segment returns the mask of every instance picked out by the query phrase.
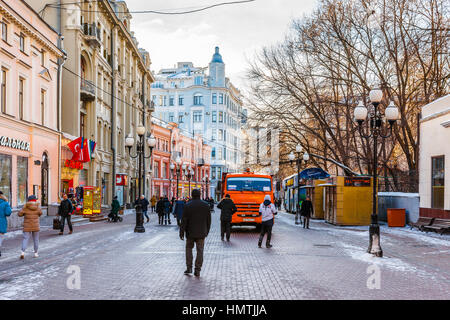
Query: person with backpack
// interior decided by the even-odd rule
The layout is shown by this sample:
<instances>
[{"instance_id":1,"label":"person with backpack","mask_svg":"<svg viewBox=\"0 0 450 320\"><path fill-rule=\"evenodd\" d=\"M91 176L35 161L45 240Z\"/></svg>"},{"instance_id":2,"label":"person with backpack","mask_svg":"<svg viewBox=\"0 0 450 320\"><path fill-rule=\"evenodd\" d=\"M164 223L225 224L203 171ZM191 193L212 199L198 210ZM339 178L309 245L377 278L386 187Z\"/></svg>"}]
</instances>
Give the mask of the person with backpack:
<instances>
[{"instance_id":1,"label":"person with backpack","mask_svg":"<svg viewBox=\"0 0 450 320\"><path fill-rule=\"evenodd\" d=\"M40 225L40 216L42 215L42 211L35 195L28 196L27 202L23 208L18 214L19 217L24 217L23 230L23 235L22 250L21 254L20 259L24 259L26 250L30 237L34 238L33 239L34 245L34 257L37 258L38 256L39 239Z\"/></svg>"},{"instance_id":2,"label":"person with backpack","mask_svg":"<svg viewBox=\"0 0 450 320\"><path fill-rule=\"evenodd\" d=\"M264 202L260 204L259 212L262 216L262 224L261 231L258 243L258 247L261 248L262 242L265 235L267 233L266 244L267 249L272 247L271 242L271 237L272 229L274 222L274 217L277 213L275 206L271 201L270 195L265 195Z\"/></svg>"},{"instance_id":3,"label":"person with backpack","mask_svg":"<svg viewBox=\"0 0 450 320\"><path fill-rule=\"evenodd\" d=\"M237 212L237 208L234 203L229 194L226 194L225 198L221 200L221 201L217 206L218 209L221 209L221 214L220 218L221 224L221 240L224 241L224 236L226 233L226 238L228 243L230 241L231 225L232 217L235 212Z\"/></svg>"},{"instance_id":4,"label":"person with backpack","mask_svg":"<svg viewBox=\"0 0 450 320\"><path fill-rule=\"evenodd\" d=\"M1 256L1 248L4 234L8 233L7 232L7 228L8 224L6 217L10 216L12 212L10 204L8 202L6 197L4 196L2 191L0 191L0 258Z\"/></svg>"}]
</instances>

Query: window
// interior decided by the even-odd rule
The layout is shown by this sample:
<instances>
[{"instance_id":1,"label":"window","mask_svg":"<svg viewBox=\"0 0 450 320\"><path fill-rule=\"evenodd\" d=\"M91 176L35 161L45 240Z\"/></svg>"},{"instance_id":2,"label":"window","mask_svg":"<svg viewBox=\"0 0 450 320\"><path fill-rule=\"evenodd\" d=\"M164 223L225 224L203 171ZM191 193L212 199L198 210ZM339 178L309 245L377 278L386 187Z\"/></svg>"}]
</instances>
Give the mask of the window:
<instances>
[{"instance_id":1,"label":"window","mask_svg":"<svg viewBox=\"0 0 450 320\"><path fill-rule=\"evenodd\" d=\"M195 85L202 85L203 83L203 77L201 76L196 76L194 82L195 80Z\"/></svg>"},{"instance_id":2,"label":"window","mask_svg":"<svg viewBox=\"0 0 450 320\"><path fill-rule=\"evenodd\" d=\"M42 89L41 90L41 124L44 125L45 125L45 121L46 97L46 90Z\"/></svg>"},{"instance_id":3,"label":"window","mask_svg":"<svg viewBox=\"0 0 450 320\"><path fill-rule=\"evenodd\" d=\"M202 105L202 97L201 95L198 95L194 96L194 105Z\"/></svg>"},{"instance_id":4,"label":"window","mask_svg":"<svg viewBox=\"0 0 450 320\"><path fill-rule=\"evenodd\" d=\"M180 95L178 101L179 99L179 103L177 103L181 106L184 105L184 96L182 95Z\"/></svg>"},{"instance_id":5,"label":"window","mask_svg":"<svg viewBox=\"0 0 450 320\"><path fill-rule=\"evenodd\" d=\"M202 122L202 111L193 111L193 122L195 123Z\"/></svg>"},{"instance_id":6,"label":"window","mask_svg":"<svg viewBox=\"0 0 450 320\"><path fill-rule=\"evenodd\" d=\"M8 40L8 24L2 20L1 25L2 31L1 29L2 35L2 41L3 39L6 43Z\"/></svg>"},{"instance_id":7,"label":"window","mask_svg":"<svg viewBox=\"0 0 450 320\"><path fill-rule=\"evenodd\" d=\"M212 122L215 122L213 123L217 122L217 111L212 111Z\"/></svg>"},{"instance_id":8,"label":"window","mask_svg":"<svg viewBox=\"0 0 450 320\"><path fill-rule=\"evenodd\" d=\"M80 135L81 137L85 137L85 114L81 112L80 113Z\"/></svg>"},{"instance_id":9,"label":"window","mask_svg":"<svg viewBox=\"0 0 450 320\"><path fill-rule=\"evenodd\" d=\"M224 100L224 98L223 94L219 94L219 104L223 104Z\"/></svg>"},{"instance_id":10,"label":"window","mask_svg":"<svg viewBox=\"0 0 450 320\"><path fill-rule=\"evenodd\" d=\"M163 104L163 96L159 96L159 106L162 106Z\"/></svg>"},{"instance_id":11,"label":"window","mask_svg":"<svg viewBox=\"0 0 450 320\"><path fill-rule=\"evenodd\" d=\"M223 139L223 130L221 129L219 129L219 141L222 141Z\"/></svg>"},{"instance_id":12,"label":"window","mask_svg":"<svg viewBox=\"0 0 450 320\"><path fill-rule=\"evenodd\" d=\"M211 140L215 141L216 139L216 129L212 129L212 139Z\"/></svg>"},{"instance_id":13,"label":"window","mask_svg":"<svg viewBox=\"0 0 450 320\"><path fill-rule=\"evenodd\" d=\"M222 148L218 148L218 151L217 160L222 160L223 159L222 156L222 151L223 149ZM220 175L219 176L220 178Z\"/></svg>"},{"instance_id":14,"label":"window","mask_svg":"<svg viewBox=\"0 0 450 320\"><path fill-rule=\"evenodd\" d=\"M19 119L23 120L24 110L24 80L23 78L19 78L19 95L18 99L19 109Z\"/></svg>"},{"instance_id":15,"label":"window","mask_svg":"<svg viewBox=\"0 0 450 320\"><path fill-rule=\"evenodd\" d=\"M6 97L7 91L6 89L7 83L6 84L7 78L7 70L2 68L1 73L1 86L0 90L1 92L1 109L2 113L6 113L6 101L7 101Z\"/></svg>"},{"instance_id":16,"label":"window","mask_svg":"<svg viewBox=\"0 0 450 320\"><path fill-rule=\"evenodd\" d=\"M169 122L174 122L174 114L175 113L171 112L169 114Z\"/></svg>"},{"instance_id":17,"label":"window","mask_svg":"<svg viewBox=\"0 0 450 320\"><path fill-rule=\"evenodd\" d=\"M163 96L163 106L166 106L167 104L167 96Z\"/></svg>"},{"instance_id":18,"label":"window","mask_svg":"<svg viewBox=\"0 0 450 320\"><path fill-rule=\"evenodd\" d=\"M154 164L154 171L153 169L154 174L154 178L159 178L159 164L160 163L156 162Z\"/></svg>"},{"instance_id":19,"label":"window","mask_svg":"<svg viewBox=\"0 0 450 320\"><path fill-rule=\"evenodd\" d=\"M227 151L226 153L227 150L225 146L223 149L223 159L226 160L227 160Z\"/></svg>"},{"instance_id":20,"label":"window","mask_svg":"<svg viewBox=\"0 0 450 320\"><path fill-rule=\"evenodd\" d=\"M27 191L28 169L28 158L18 156L17 159L17 191L17 195L18 205L24 205L27 201L28 194Z\"/></svg>"},{"instance_id":21,"label":"window","mask_svg":"<svg viewBox=\"0 0 450 320\"><path fill-rule=\"evenodd\" d=\"M167 163L164 162L162 165L162 178L166 179L167 177Z\"/></svg>"},{"instance_id":22,"label":"window","mask_svg":"<svg viewBox=\"0 0 450 320\"><path fill-rule=\"evenodd\" d=\"M20 34L19 39L19 47L20 51L25 52L25 38L23 34Z\"/></svg>"},{"instance_id":23,"label":"window","mask_svg":"<svg viewBox=\"0 0 450 320\"><path fill-rule=\"evenodd\" d=\"M183 114L181 111L178 116L178 121L179 123L183 123Z\"/></svg>"},{"instance_id":24,"label":"window","mask_svg":"<svg viewBox=\"0 0 450 320\"><path fill-rule=\"evenodd\" d=\"M12 157L9 155L0 154L0 189L8 199L10 202L11 200L11 186L12 164Z\"/></svg>"},{"instance_id":25,"label":"window","mask_svg":"<svg viewBox=\"0 0 450 320\"><path fill-rule=\"evenodd\" d=\"M155 95L153 95L152 98L153 103L156 104L157 100L157 96Z\"/></svg>"},{"instance_id":26,"label":"window","mask_svg":"<svg viewBox=\"0 0 450 320\"><path fill-rule=\"evenodd\" d=\"M445 170L445 165L444 161L445 159L443 155L438 157L433 157L432 160L432 208L440 209L444 209L444 202Z\"/></svg>"},{"instance_id":27,"label":"window","mask_svg":"<svg viewBox=\"0 0 450 320\"><path fill-rule=\"evenodd\" d=\"M212 159L215 159L216 154L216 150L217 149L213 148L212 149L211 155Z\"/></svg>"},{"instance_id":28,"label":"window","mask_svg":"<svg viewBox=\"0 0 450 320\"><path fill-rule=\"evenodd\" d=\"M174 106L174 96L170 96L169 99L169 106Z\"/></svg>"},{"instance_id":29,"label":"window","mask_svg":"<svg viewBox=\"0 0 450 320\"><path fill-rule=\"evenodd\" d=\"M214 93L212 95L212 104L217 104L217 95L218 94Z\"/></svg>"},{"instance_id":30,"label":"window","mask_svg":"<svg viewBox=\"0 0 450 320\"><path fill-rule=\"evenodd\" d=\"M223 123L223 112L221 111L219 111L219 123Z\"/></svg>"}]
</instances>

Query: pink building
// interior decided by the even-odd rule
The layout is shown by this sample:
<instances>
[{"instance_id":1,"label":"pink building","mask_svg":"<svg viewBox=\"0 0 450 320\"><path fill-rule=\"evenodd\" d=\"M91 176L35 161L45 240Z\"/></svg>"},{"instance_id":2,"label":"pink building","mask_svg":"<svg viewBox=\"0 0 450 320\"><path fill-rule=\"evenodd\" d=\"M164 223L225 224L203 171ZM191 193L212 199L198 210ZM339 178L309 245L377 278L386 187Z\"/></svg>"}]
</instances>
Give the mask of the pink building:
<instances>
[{"instance_id":1,"label":"pink building","mask_svg":"<svg viewBox=\"0 0 450 320\"><path fill-rule=\"evenodd\" d=\"M62 61L63 53L58 47L58 34L52 29L23 1L11 0L0 0L0 159L0 189L7 196L13 207L22 206L26 201L27 196L35 194L44 207L58 201L60 157L60 137L58 125L58 61Z\"/></svg>"}]
</instances>

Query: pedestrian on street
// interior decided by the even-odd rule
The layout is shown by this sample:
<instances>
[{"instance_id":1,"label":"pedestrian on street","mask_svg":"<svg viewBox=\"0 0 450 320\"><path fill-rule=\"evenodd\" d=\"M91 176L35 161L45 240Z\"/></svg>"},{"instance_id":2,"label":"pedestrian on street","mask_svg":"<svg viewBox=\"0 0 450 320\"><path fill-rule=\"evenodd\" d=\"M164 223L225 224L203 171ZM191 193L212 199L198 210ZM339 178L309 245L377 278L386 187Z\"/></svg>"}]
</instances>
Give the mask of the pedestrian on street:
<instances>
[{"instance_id":1,"label":"pedestrian on street","mask_svg":"<svg viewBox=\"0 0 450 320\"><path fill-rule=\"evenodd\" d=\"M295 224L300 224L302 223L301 214L301 210L302 202L303 201L299 200L299 204L297 208L296 209L295 220Z\"/></svg>"},{"instance_id":2,"label":"pedestrian on street","mask_svg":"<svg viewBox=\"0 0 450 320\"><path fill-rule=\"evenodd\" d=\"M192 273L193 259L193 248L195 243L197 253L196 255L194 275L198 277L200 276L201 269L203 262L204 240L209 234L211 223L211 213L208 204L200 199L201 191L195 188L192 192L192 200L185 205L179 235L181 240L184 240L186 234L186 264L187 268L184 273L188 274Z\"/></svg>"},{"instance_id":3,"label":"pedestrian on street","mask_svg":"<svg viewBox=\"0 0 450 320\"><path fill-rule=\"evenodd\" d=\"M173 211L173 213L177 220L177 225L180 226L185 205L185 201L181 198L179 198L175 203Z\"/></svg>"},{"instance_id":4,"label":"pedestrian on street","mask_svg":"<svg viewBox=\"0 0 450 320\"><path fill-rule=\"evenodd\" d=\"M313 205L311 201L309 196L302 202L301 211L301 215L303 218L303 228L305 228L305 227L309 229L309 222L310 218L313 213Z\"/></svg>"},{"instance_id":5,"label":"pedestrian on street","mask_svg":"<svg viewBox=\"0 0 450 320\"><path fill-rule=\"evenodd\" d=\"M64 192L63 196L63 200L60 205L58 210L58 214L61 218L61 228L59 234L59 235L63 235L65 224L65 220L67 220L67 222L69 229L69 234L72 234L73 230L72 224L71 221L71 215L73 211L73 206L71 200L67 198L69 197Z\"/></svg>"},{"instance_id":6,"label":"pedestrian on street","mask_svg":"<svg viewBox=\"0 0 450 320\"><path fill-rule=\"evenodd\" d=\"M19 218L20 217L24 216L23 231L23 235L22 250L21 254L20 259L24 259L26 251L30 237L34 238L33 239L34 247L34 257L37 258L38 256L39 239L40 223L40 216L42 215L42 211L35 195L32 195L27 198L27 202L23 208L18 214Z\"/></svg>"},{"instance_id":7,"label":"pedestrian on street","mask_svg":"<svg viewBox=\"0 0 450 320\"><path fill-rule=\"evenodd\" d=\"M156 202L157 204L157 199L155 195L153 195L150 201L151 203L151 208L152 212L155 212Z\"/></svg>"},{"instance_id":8,"label":"pedestrian on street","mask_svg":"<svg viewBox=\"0 0 450 320\"><path fill-rule=\"evenodd\" d=\"M209 198L209 202L210 210L213 211L214 211L214 200L211 196L211 198Z\"/></svg>"},{"instance_id":9,"label":"pedestrian on street","mask_svg":"<svg viewBox=\"0 0 450 320\"><path fill-rule=\"evenodd\" d=\"M221 201L217 206L218 209L221 209L221 214L220 218L221 224L221 240L224 241L224 236L226 233L226 238L228 243L230 241L231 225L232 217L235 212L237 212L237 209L232 199L231 199L229 194L226 194L225 198L221 200Z\"/></svg>"},{"instance_id":10,"label":"pedestrian on street","mask_svg":"<svg viewBox=\"0 0 450 320\"><path fill-rule=\"evenodd\" d=\"M137 200L135 204L138 205L138 204L141 205L141 209L143 213L143 217L145 216L147 219L147 224L149 221L149 217L147 213L148 211L148 205L150 204L148 200L146 199L144 195L141 195L139 199Z\"/></svg>"},{"instance_id":11,"label":"pedestrian on street","mask_svg":"<svg viewBox=\"0 0 450 320\"><path fill-rule=\"evenodd\" d=\"M8 224L6 217L10 216L12 211L9 203L8 202L6 197L4 196L2 191L0 191L0 258L1 256L1 248L4 234L8 233L7 232L7 228Z\"/></svg>"},{"instance_id":12,"label":"pedestrian on street","mask_svg":"<svg viewBox=\"0 0 450 320\"><path fill-rule=\"evenodd\" d=\"M118 200L118 196L114 196L111 206L111 211L109 215L107 216L114 222L116 222L118 217L118 215L120 208L120 204Z\"/></svg>"},{"instance_id":13,"label":"pedestrian on street","mask_svg":"<svg viewBox=\"0 0 450 320\"><path fill-rule=\"evenodd\" d=\"M271 237L272 229L274 222L274 217L277 213L275 206L271 201L270 195L265 195L264 202L260 204L259 212L262 216L262 224L261 231L258 243L258 247L261 248L262 242L265 235L267 232L266 245L267 249L272 247L271 242Z\"/></svg>"},{"instance_id":14,"label":"pedestrian on street","mask_svg":"<svg viewBox=\"0 0 450 320\"><path fill-rule=\"evenodd\" d=\"M166 226L168 221L168 224L171 224L170 216L171 210L171 205L170 201L169 201L167 196L165 196L163 202L163 209L164 219L164 223Z\"/></svg>"},{"instance_id":15,"label":"pedestrian on street","mask_svg":"<svg viewBox=\"0 0 450 320\"><path fill-rule=\"evenodd\" d=\"M157 202L156 207L156 211L158 215L159 220L159 224L162 225L164 220L164 208L163 201L164 203L162 196Z\"/></svg>"}]
</instances>

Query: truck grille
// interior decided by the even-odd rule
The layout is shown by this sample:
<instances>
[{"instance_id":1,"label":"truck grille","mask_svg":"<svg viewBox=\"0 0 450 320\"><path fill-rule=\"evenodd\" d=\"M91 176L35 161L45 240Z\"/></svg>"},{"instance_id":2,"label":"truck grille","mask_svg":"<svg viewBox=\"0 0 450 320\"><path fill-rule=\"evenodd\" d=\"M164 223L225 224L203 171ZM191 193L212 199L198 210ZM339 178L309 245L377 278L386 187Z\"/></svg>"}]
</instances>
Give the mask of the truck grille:
<instances>
[{"instance_id":1,"label":"truck grille","mask_svg":"<svg viewBox=\"0 0 450 320\"><path fill-rule=\"evenodd\" d=\"M241 217L256 217L260 216L259 211L259 204L251 203L236 203L237 210L237 215Z\"/></svg>"}]
</instances>

